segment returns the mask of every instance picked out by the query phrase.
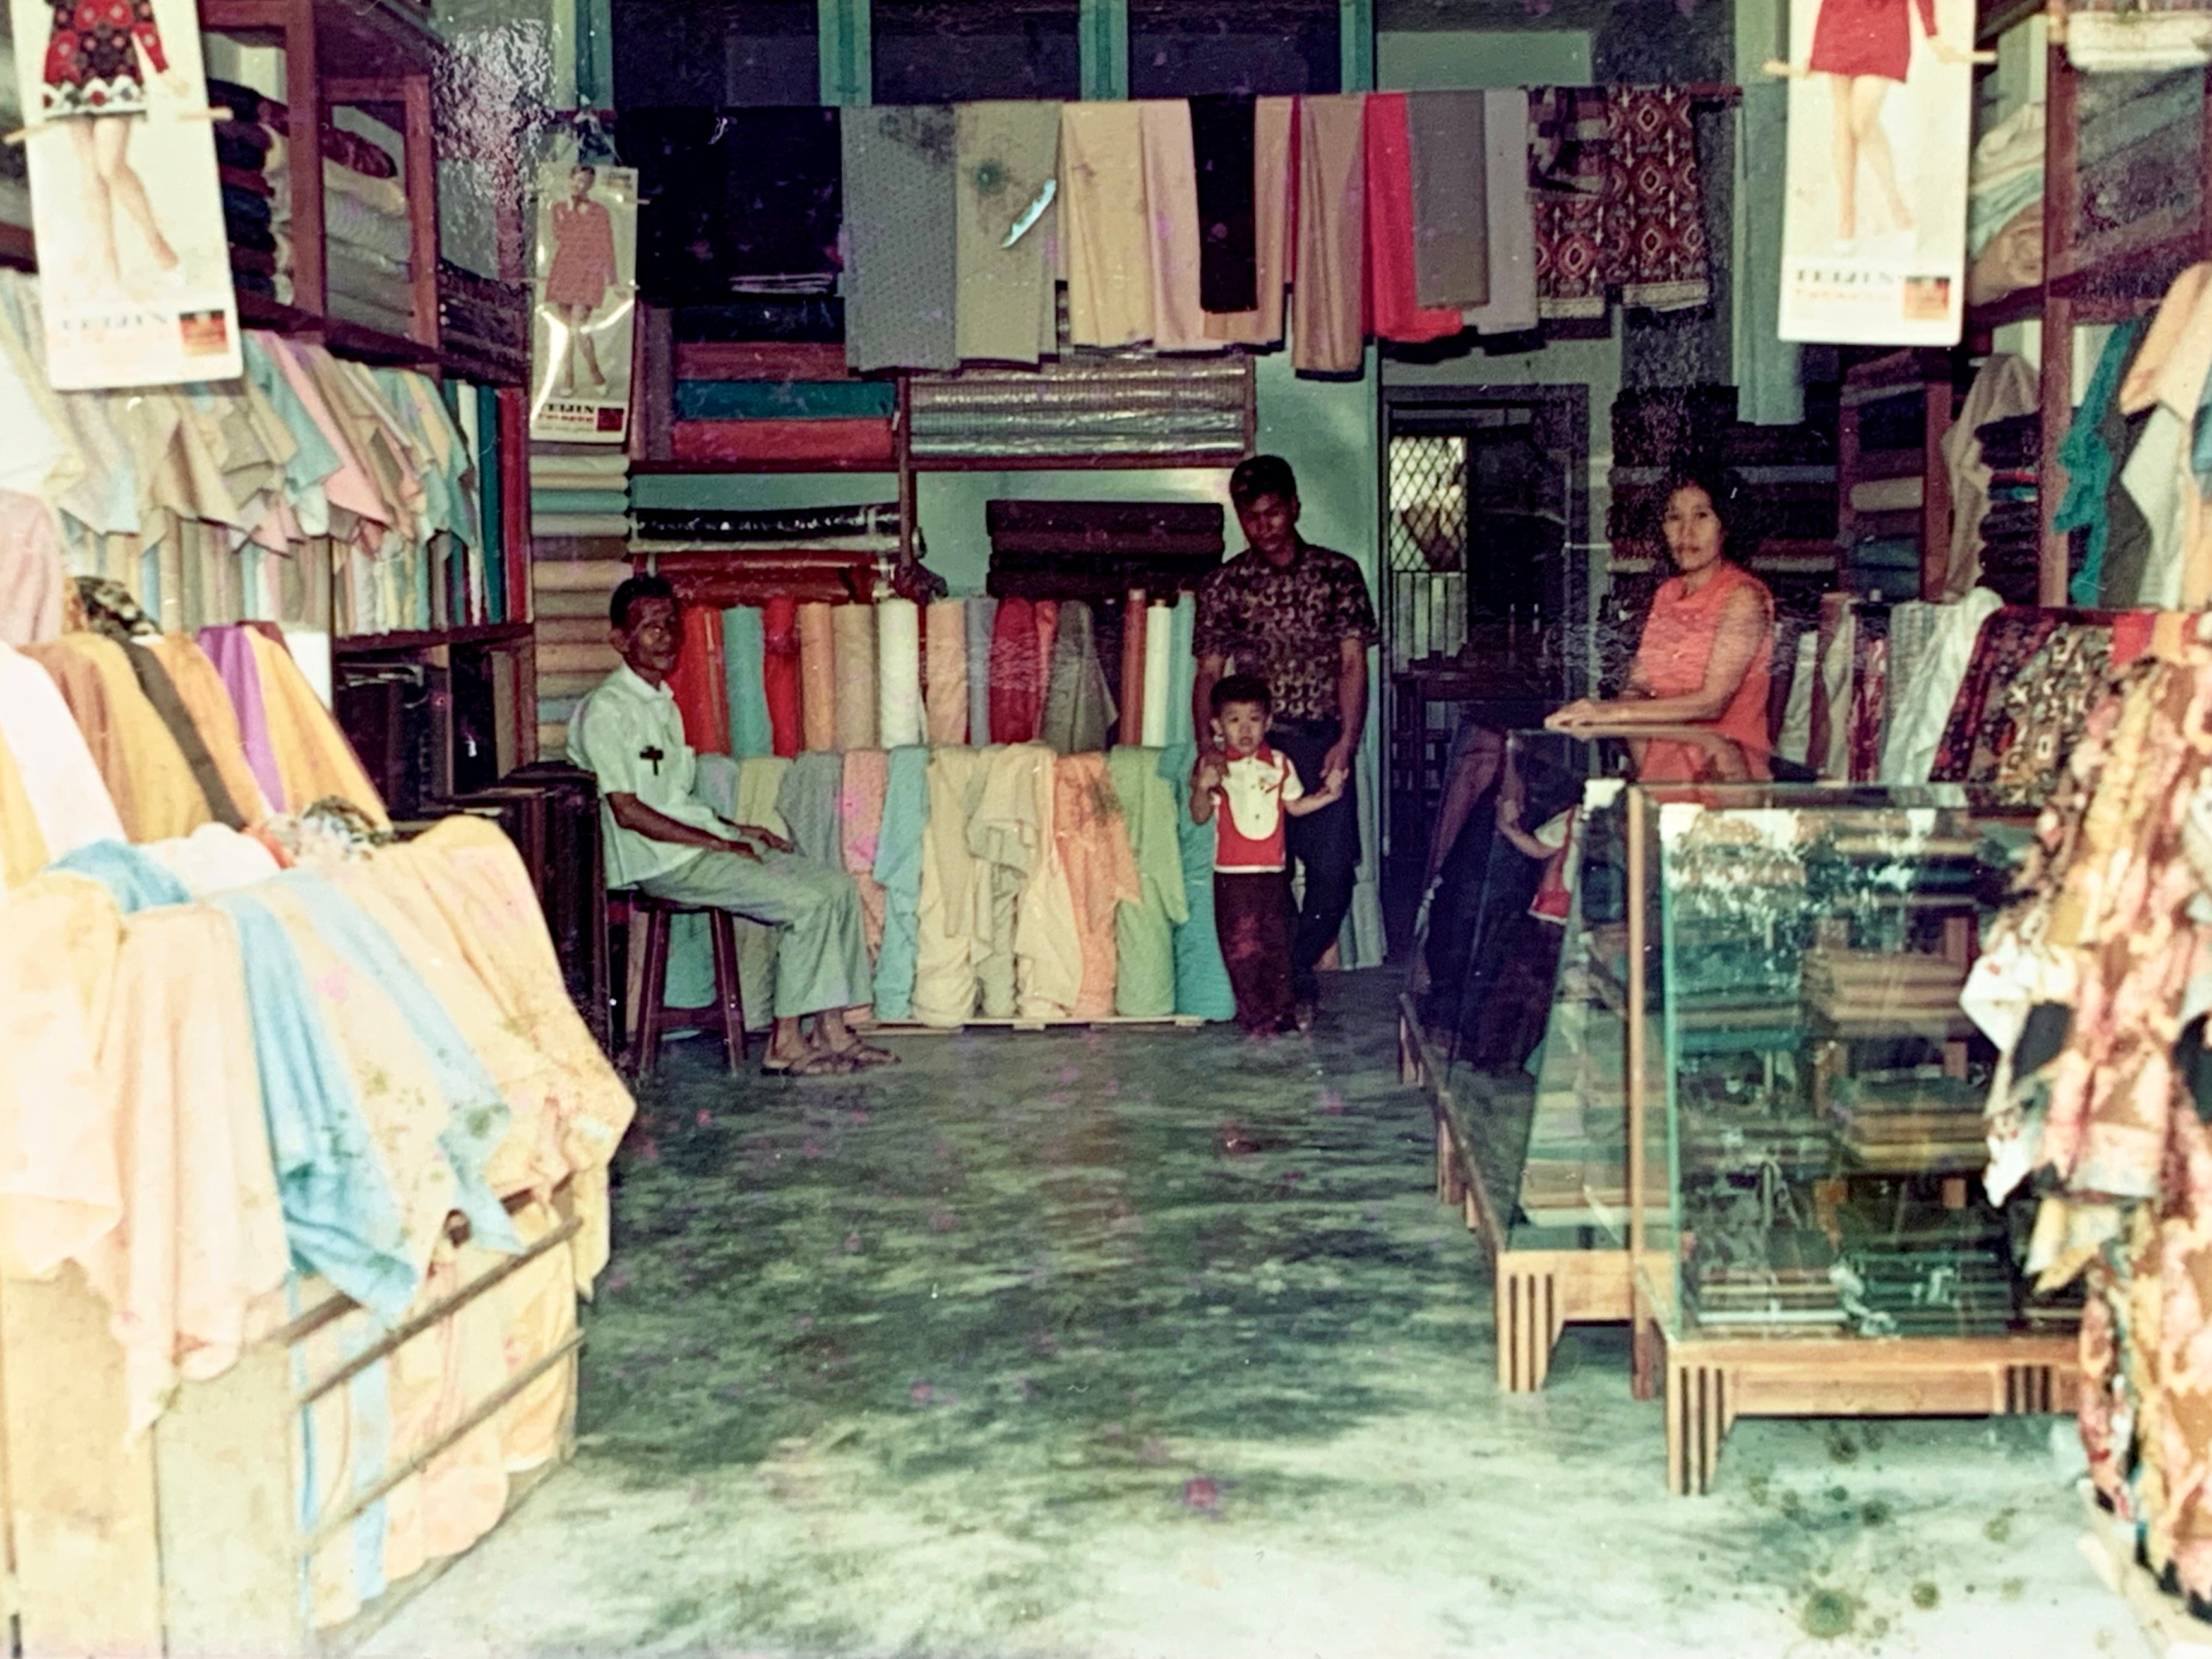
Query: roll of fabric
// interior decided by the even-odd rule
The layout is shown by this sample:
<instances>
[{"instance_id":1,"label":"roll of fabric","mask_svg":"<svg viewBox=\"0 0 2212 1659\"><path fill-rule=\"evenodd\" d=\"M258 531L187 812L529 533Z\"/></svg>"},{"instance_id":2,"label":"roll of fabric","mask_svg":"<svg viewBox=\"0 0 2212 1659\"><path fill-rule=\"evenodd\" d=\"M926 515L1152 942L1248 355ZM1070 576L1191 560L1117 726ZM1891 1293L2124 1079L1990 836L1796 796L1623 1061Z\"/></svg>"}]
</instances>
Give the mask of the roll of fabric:
<instances>
[{"instance_id":1,"label":"roll of fabric","mask_svg":"<svg viewBox=\"0 0 2212 1659\"><path fill-rule=\"evenodd\" d=\"M696 751L727 755L730 745L728 691L720 612L696 605L682 612L682 650L668 683L684 720L686 739Z\"/></svg>"},{"instance_id":2,"label":"roll of fabric","mask_svg":"<svg viewBox=\"0 0 2212 1659\"><path fill-rule=\"evenodd\" d=\"M1464 327L1459 306L1424 308L1419 304L1413 173L1406 94L1374 92L1365 98L1364 128L1367 266L1371 329L1376 337L1413 343L1451 337Z\"/></svg>"},{"instance_id":3,"label":"roll of fabric","mask_svg":"<svg viewBox=\"0 0 2212 1659\"><path fill-rule=\"evenodd\" d=\"M1364 95L1346 94L1299 99L1296 278L1292 291L1292 349L1296 368L1327 373L1354 373L1364 364Z\"/></svg>"},{"instance_id":4,"label":"roll of fabric","mask_svg":"<svg viewBox=\"0 0 2212 1659\"><path fill-rule=\"evenodd\" d=\"M722 611L724 662L729 712L731 754L741 759L775 752L774 726L767 698L763 612L758 607L739 606Z\"/></svg>"},{"instance_id":5,"label":"roll of fabric","mask_svg":"<svg viewBox=\"0 0 2212 1659\"><path fill-rule=\"evenodd\" d=\"M1043 701L1049 686L1060 609L1059 602L1049 599L1036 599L1031 605L1036 647L1036 682L1038 690L1040 727Z\"/></svg>"},{"instance_id":6,"label":"roll of fabric","mask_svg":"<svg viewBox=\"0 0 2212 1659\"><path fill-rule=\"evenodd\" d=\"M967 742L980 747L991 741L991 652L998 601L988 596L977 596L963 600L967 642L967 678L969 700Z\"/></svg>"},{"instance_id":7,"label":"roll of fabric","mask_svg":"<svg viewBox=\"0 0 2212 1659\"><path fill-rule=\"evenodd\" d=\"M1211 1021L1225 1021L1236 1017L1235 994L1219 947L1213 903L1213 861L1216 842L1215 824L1193 823L1188 811L1188 782L1196 756L1195 747L1185 738L1166 748L1159 757L1158 773L1174 796L1188 917L1173 927L1176 1012ZM1188 696L1183 700L1188 724Z\"/></svg>"},{"instance_id":8,"label":"roll of fabric","mask_svg":"<svg viewBox=\"0 0 2212 1659\"><path fill-rule=\"evenodd\" d=\"M1101 750L1116 714L1115 700L1096 649L1093 620L1090 606L1083 601L1068 601L1060 605L1052 666L1040 723L1039 738L1063 756Z\"/></svg>"},{"instance_id":9,"label":"roll of fabric","mask_svg":"<svg viewBox=\"0 0 2212 1659\"><path fill-rule=\"evenodd\" d=\"M1252 163L1256 304L1250 310L1206 316L1208 337L1222 342L1265 345L1280 341L1283 332L1285 291L1291 270L1291 234L1292 223L1292 141L1296 100L1290 97L1263 97L1256 100L1253 116Z\"/></svg>"},{"instance_id":10,"label":"roll of fabric","mask_svg":"<svg viewBox=\"0 0 2212 1659\"><path fill-rule=\"evenodd\" d=\"M1170 725L1170 703L1172 694L1175 611L1170 605L1155 603L1147 608L1145 617L1144 691L1140 726L1140 740L1146 749L1165 746Z\"/></svg>"},{"instance_id":11,"label":"roll of fabric","mask_svg":"<svg viewBox=\"0 0 2212 1659\"><path fill-rule=\"evenodd\" d=\"M1147 337L1153 325L1151 244L1146 213L1140 116L1136 104L1102 101L1065 103L1061 112L1060 177L1063 182L1060 206L1068 288L1070 340L1080 345L1121 346Z\"/></svg>"},{"instance_id":12,"label":"roll of fabric","mask_svg":"<svg viewBox=\"0 0 2212 1659\"><path fill-rule=\"evenodd\" d=\"M1480 91L1418 91L1407 97L1414 246L1415 301L1419 307L1469 307L1486 304L1490 299L1485 94Z\"/></svg>"},{"instance_id":13,"label":"roll of fabric","mask_svg":"<svg viewBox=\"0 0 2212 1659\"><path fill-rule=\"evenodd\" d=\"M534 518L551 514L626 514L629 508L629 497L626 490L550 488L534 486L530 492L531 510Z\"/></svg>"},{"instance_id":14,"label":"roll of fabric","mask_svg":"<svg viewBox=\"0 0 2212 1659\"><path fill-rule=\"evenodd\" d=\"M1000 744L1030 742L1035 739L1043 689L1038 669L1037 630L1032 601L1018 597L1002 600L996 611L988 663L988 742Z\"/></svg>"},{"instance_id":15,"label":"roll of fabric","mask_svg":"<svg viewBox=\"0 0 2212 1659\"><path fill-rule=\"evenodd\" d=\"M831 618L832 607L823 602L809 602L798 607L800 706L802 720L801 747L805 751L828 750L836 747L837 676Z\"/></svg>"},{"instance_id":16,"label":"roll of fabric","mask_svg":"<svg viewBox=\"0 0 2212 1659\"><path fill-rule=\"evenodd\" d=\"M831 608L834 672L834 744L840 750L876 747L878 697L875 607L848 604Z\"/></svg>"},{"instance_id":17,"label":"roll of fabric","mask_svg":"<svg viewBox=\"0 0 2212 1659\"><path fill-rule=\"evenodd\" d=\"M674 418L678 421L720 421L781 419L889 419L895 414L896 381L871 380L789 381L678 380L675 386Z\"/></svg>"},{"instance_id":18,"label":"roll of fabric","mask_svg":"<svg viewBox=\"0 0 2212 1659\"><path fill-rule=\"evenodd\" d=\"M876 861L871 873L884 894L884 926L873 982L876 1015L880 1021L910 1018L919 937L919 907L922 874L923 837L928 815L925 774L930 751L916 745L891 750L888 759L886 794L878 828Z\"/></svg>"},{"instance_id":19,"label":"roll of fabric","mask_svg":"<svg viewBox=\"0 0 2212 1659\"><path fill-rule=\"evenodd\" d=\"M871 960L879 956L884 936L886 893L874 876L888 785L889 754L882 749L867 748L846 750L840 808L840 838L845 869L853 878L861 905Z\"/></svg>"},{"instance_id":20,"label":"roll of fabric","mask_svg":"<svg viewBox=\"0 0 2212 1659\"><path fill-rule=\"evenodd\" d=\"M1220 343L1207 338L1200 296L1200 222L1190 112L1188 100L1142 100L1138 105L1152 270L1152 319L1151 333L1156 350L1218 350Z\"/></svg>"},{"instance_id":21,"label":"roll of fabric","mask_svg":"<svg viewBox=\"0 0 2212 1659\"><path fill-rule=\"evenodd\" d=\"M1139 742L1145 713L1144 692L1146 635L1141 594L1133 589L1123 605L1121 652L1118 687L1121 726L1118 741L1127 745Z\"/></svg>"},{"instance_id":22,"label":"roll of fabric","mask_svg":"<svg viewBox=\"0 0 2212 1659\"><path fill-rule=\"evenodd\" d=\"M678 461L733 463L770 461L786 464L887 462L895 459L896 447L891 421L877 418L737 421L678 421L670 427L671 459ZM626 519L611 532L597 528L569 529L556 533L583 534L625 533ZM574 520L578 524L596 526L605 521L592 518Z\"/></svg>"},{"instance_id":23,"label":"roll of fabric","mask_svg":"<svg viewBox=\"0 0 2212 1659\"><path fill-rule=\"evenodd\" d=\"M968 657L969 646L965 603L957 599L932 602L926 616L924 679L927 740L933 744L966 744L970 708Z\"/></svg>"},{"instance_id":24,"label":"roll of fabric","mask_svg":"<svg viewBox=\"0 0 2212 1659\"><path fill-rule=\"evenodd\" d=\"M799 752L803 738L800 651L796 601L787 595L770 598L762 611L763 667L763 690L771 729L773 753L787 759Z\"/></svg>"},{"instance_id":25,"label":"roll of fabric","mask_svg":"<svg viewBox=\"0 0 2212 1659\"><path fill-rule=\"evenodd\" d=\"M1188 744L1195 740L1192 704L1195 676L1194 640L1196 605L1194 596L1186 593L1179 597L1173 609L1170 651L1167 741L1170 744Z\"/></svg>"},{"instance_id":26,"label":"roll of fabric","mask_svg":"<svg viewBox=\"0 0 2212 1659\"><path fill-rule=\"evenodd\" d=\"M798 855L841 871L844 866L842 827L843 757L834 752L816 750L799 756L781 778L775 805Z\"/></svg>"},{"instance_id":27,"label":"roll of fabric","mask_svg":"<svg viewBox=\"0 0 2212 1659\"><path fill-rule=\"evenodd\" d=\"M881 600L873 607L877 626L876 658L878 694L877 741L884 747L905 746L923 741L923 716L919 607L910 599L893 596Z\"/></svg>"}]
</instances>

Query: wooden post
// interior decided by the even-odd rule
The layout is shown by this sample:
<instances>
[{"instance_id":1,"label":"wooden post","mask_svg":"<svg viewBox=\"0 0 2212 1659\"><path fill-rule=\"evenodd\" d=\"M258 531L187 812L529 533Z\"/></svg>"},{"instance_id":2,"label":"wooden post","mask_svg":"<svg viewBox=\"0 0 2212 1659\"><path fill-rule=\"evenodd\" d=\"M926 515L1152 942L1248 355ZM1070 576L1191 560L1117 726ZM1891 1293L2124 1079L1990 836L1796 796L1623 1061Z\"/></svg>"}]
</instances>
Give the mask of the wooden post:
<instances>
[{"instance_id":1,"label":"wooden post","mask_svg":"<svg viewBox=\"0 0 2212 1659\"><path fill-rule=\"evenodd\" d=\"M1648 805L1642 787L1631 783L1626 803L1627 966L1626 1085L1628 1127L1628 1168L1630 1311L1632 1329L1640 1329L1647 1313L1640 1276L1645 1258L1648 1166L1645 1145L1648 983L1645 960L1649 924L1646 908L1648 878L1646 839ZM1645 1367L1645 1346L1637 1343L1632 1389L1637 1398L1650 1398L1651 1382Z\"/></svg>"}]
</instances>

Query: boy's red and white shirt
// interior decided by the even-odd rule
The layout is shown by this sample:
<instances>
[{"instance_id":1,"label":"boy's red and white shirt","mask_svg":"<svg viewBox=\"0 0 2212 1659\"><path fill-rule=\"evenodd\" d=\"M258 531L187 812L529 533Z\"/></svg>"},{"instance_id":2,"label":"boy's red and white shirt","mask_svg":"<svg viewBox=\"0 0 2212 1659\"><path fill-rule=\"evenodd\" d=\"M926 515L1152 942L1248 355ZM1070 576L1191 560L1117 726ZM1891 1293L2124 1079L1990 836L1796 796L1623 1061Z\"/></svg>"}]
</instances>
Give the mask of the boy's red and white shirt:
<instances>
[{"instance_id":1,"label":"boy's red and white shirt","mask_svg":"<svg viewBox=\"0 0 2212 1659\"><path fill-rule=\"evenodd\" d=\"M1305 792L1291 763L1263 743L1252 756L1227 760L1223 783L1215 787L1217 833L1215 870L1231 872L1273 872L1286 868L1284 805L1301 799Z\"/></svg>"}]
</instances>

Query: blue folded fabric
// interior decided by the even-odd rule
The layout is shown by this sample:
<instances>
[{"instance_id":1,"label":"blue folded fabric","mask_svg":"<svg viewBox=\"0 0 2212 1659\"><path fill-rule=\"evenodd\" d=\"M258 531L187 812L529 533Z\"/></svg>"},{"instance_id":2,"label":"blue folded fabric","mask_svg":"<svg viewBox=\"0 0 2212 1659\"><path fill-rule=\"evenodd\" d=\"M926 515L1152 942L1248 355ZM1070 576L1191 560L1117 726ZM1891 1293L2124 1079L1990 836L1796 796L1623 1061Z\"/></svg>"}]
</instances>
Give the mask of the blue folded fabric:
<instances>
[{"instance_id":1,"label":"blue folded fabric","mask_svg":"<svg viewBox=\"0 0 2212 1659\"><path fill-rule=\"evenodd\" d=\"M925 775L930 752L925 745L893 748L889 756L886 793L872 877L885 890L885 914L883 934L873 979L874 1008L879 1020L902 1020L910 1018L918 950L918 912L922 874L924 834L929 812Z\"/></svg>"},{"instance_id":2,"label":"blue folded fabric","mask_svg":"<svg viewBox=\"0 0 2212 1659\"><path fill-rule=\"evenodd\" d=\"M896 385L890 380L854 380L839 381L787 381L678 380L675 392L675 417L681 421L812 418L890 418L896 410Z\"/></svg>"},{"instance_id":3,"label":"blue folded fabric","mask_svg":"<svg viewBox=\"0 0 2212 1659\"><path fill-rule=\"evenodd\" d=\"M1220 951L1215 921L1213 884L1216 826L1193 823L1189 816L1188 782L1196 756L1195 744L1187 740L1170 744L1162 751L1158 769L1175 796L1188 921L1173 927L1176 1013L1215 1021L1233 1019L1237 1012L1234 991Z\"/></svg>"},{"instance_id":4,"label":"blue folded fabric","mask_svg":"<svg viewBox=\"0 0 2212 1659\"><path fill-rule=\"evenodd\" d=\"M210 901L230 915L238 933L263 1108L288 1243L295 1267L323 1277L341 1291L390 1322L403 1316L420 1285L407 1255L399 1206L369 1132L353 1084L317 1007L305 969L284 927L259 899L235 891Z\"/></svg>"},{"instance_id":5,"label":"blue folded fabric","mask_svg":"<svg viewBox=\"0 0 2212 1659\"><path fill-rule=\"evenodd\" d=\"M112 839L93 842L52 861L49 868L66 871L95 879L106 884L121 912L126 915L147 908L192 902L191 892L176 876L132 846Z\"/></svg>"},{"instance_id":6,"label":"blue folded fabric","mask_svg":"<svg viewBox=\"0 0 2212 1659\"><path fill-rule=\"evenodd\" d=\"M404 1018L410 1036L428 1058L447 1104L448 1119L437 1137L456 1180L455 1206L470 1223L472 1242L494 1249L520 1252L525 1246L487 1176L488 1164L510 1125L511 1109L494 1079L454 1021L386 929L349 897L309 872L294 871L277 878L303 903L324 943L383 991Z\"/></svg>"}]
</instances>

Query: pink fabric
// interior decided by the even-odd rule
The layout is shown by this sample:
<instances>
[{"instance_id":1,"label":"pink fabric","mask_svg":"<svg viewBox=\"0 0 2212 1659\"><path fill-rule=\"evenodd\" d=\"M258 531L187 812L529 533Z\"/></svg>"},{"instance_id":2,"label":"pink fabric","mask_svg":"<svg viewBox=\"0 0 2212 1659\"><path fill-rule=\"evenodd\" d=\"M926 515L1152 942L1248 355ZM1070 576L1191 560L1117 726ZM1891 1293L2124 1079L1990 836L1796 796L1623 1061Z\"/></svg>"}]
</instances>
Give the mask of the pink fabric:
<instances>
[{"instance_id":1,"label":"pink fabric","mask_svg":"<svg viewBox=\"0 0 2212 1659\"><path fill-rule=\"evenodd\" d=\"M340 458L339 468L322 483L328 502L385 526L397 522L393 511L383 500L355 451L349 434L331 412L312 373L299 356L301 348L281 336L265 336L268 348L313 421Z\"/></svg>"},{"instance_id":2,"label":"pink fabric","mask_svg":"<svg viewBox=\"0 0 2212 1659\"><path fill-rule=\"evenodd\" d=\"M1152 341L1158 350L1218 350L1223 342L1209 337L1200 300L1200 233L1194 155L1188 103L1179 100L1146 100L1138 103L1143 173L1148 222L1153 311Z\"/></svg>"},{"instance_id":3,"label":"pink fabric","mask_svg":"<svg viewBox=\"0 0 2212 1659\"><path fill-rule=\"evenodd\" d=\"M285 811L288 804L280 769L270 734L263 702L258 669L250 639L242 625L229 624L202 629L198 642L218 669L235 712L247 763L273 811Z\"/></svg>"},{"instance_id":4,"label":"pink fabric","mask_svg":"<svg viewBox=\"0 0 2212 1659\"><path fill-rule=\"evenodd\" d=\"M35 497L11 491L0 491L0 641L15 646L52 639L62 631L68 578L63 565L52 511Z\"/></svg>"}]
</instances>

